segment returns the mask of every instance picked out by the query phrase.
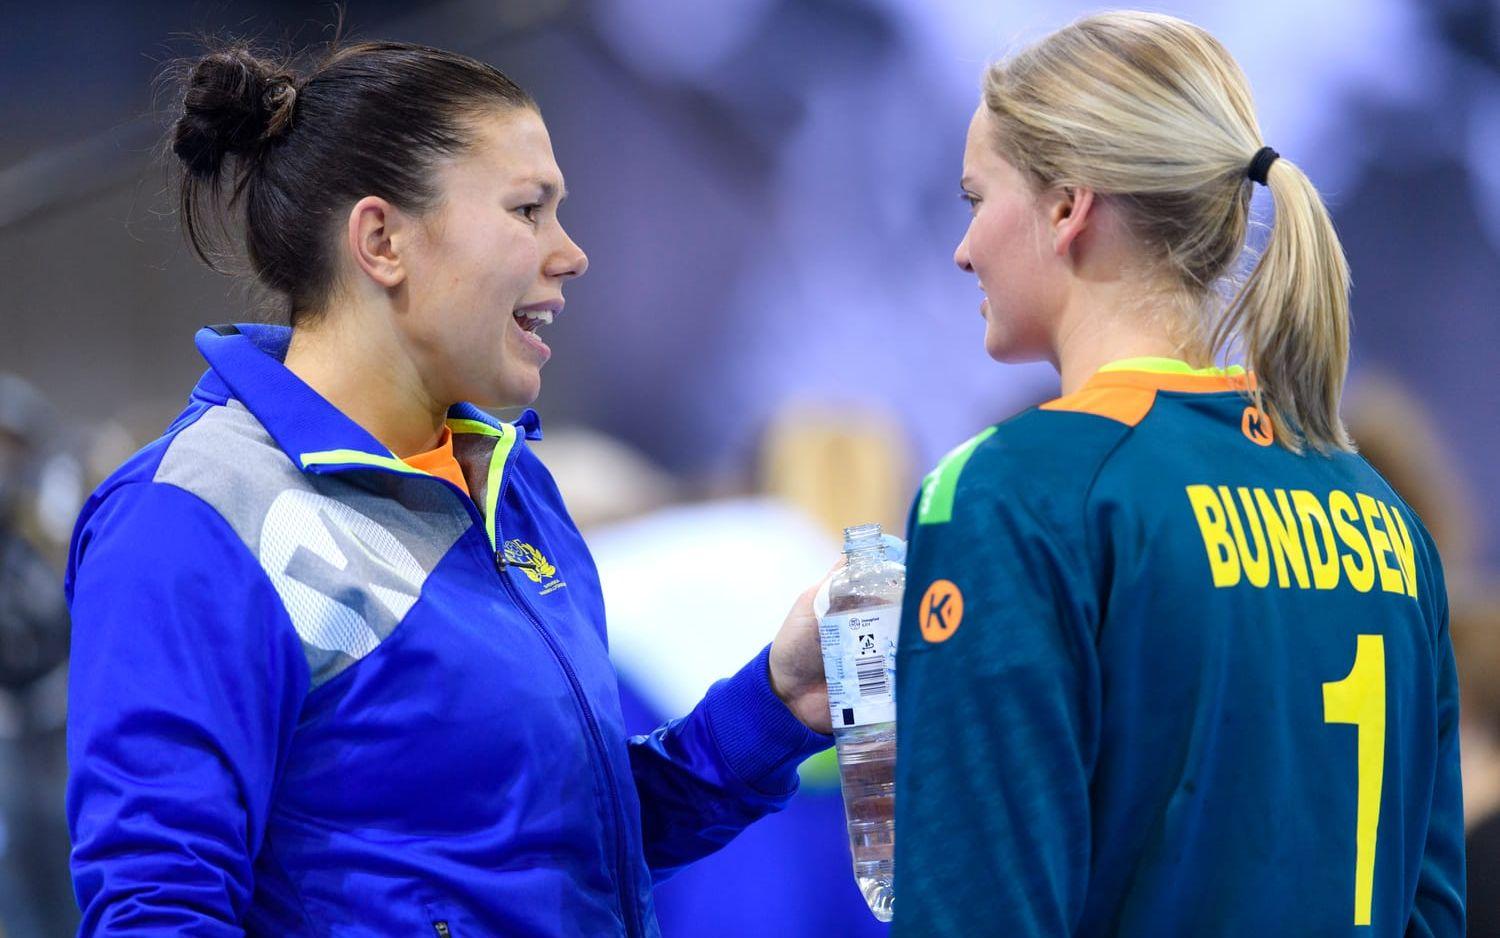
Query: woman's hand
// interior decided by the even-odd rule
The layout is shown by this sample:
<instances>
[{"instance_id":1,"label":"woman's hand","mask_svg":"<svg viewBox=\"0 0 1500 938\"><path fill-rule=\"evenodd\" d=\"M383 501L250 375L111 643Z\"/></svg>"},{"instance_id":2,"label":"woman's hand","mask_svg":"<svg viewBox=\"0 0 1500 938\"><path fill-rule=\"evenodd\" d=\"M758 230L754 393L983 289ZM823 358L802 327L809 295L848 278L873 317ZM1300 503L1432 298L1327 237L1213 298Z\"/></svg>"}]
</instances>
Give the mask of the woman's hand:
<instances>
[{"instance_id":1,"label":"woman's hand","mask_svg":"<svg viewBox=\"0 0 1500 938\"><path fill-rule=\"evenodd\" d=\"M831 733L831 721L817 620L812 605L823 580L806 589L797 599L773 642L769 657L770 683L772 690L801 722L815 732L826 734ZM843 564L842 559L829 576Z\"/></svg>"}]
</instances>

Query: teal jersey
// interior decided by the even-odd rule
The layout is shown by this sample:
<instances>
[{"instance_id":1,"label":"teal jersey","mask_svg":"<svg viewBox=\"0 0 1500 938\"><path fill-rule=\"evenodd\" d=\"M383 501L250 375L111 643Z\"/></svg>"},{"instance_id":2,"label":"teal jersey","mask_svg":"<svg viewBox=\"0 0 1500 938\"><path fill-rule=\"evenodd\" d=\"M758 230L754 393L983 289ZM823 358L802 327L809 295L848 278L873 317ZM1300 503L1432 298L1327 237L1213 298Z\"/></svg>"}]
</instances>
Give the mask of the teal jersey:
<instances>
[{"instance_id":1,"label":"teal jersey","mask_svg":"<svg viewBox=\"0 0 1500 938\"><path fill-rule=\"evenodd\" d=\"M1458 702L1443 576L1431 539L1409 507L1360 456L1296 454L1273 442L1273 425L1250 402L1244 372L1193 371L1182 363L1153 359L1119 363L1096 374L1083 389L987 430L948 456L926 479L913 510L899 653L895 935L902 936L1462 936L1464 929L1463 829L1457 736Z\"/></svg>"}]
</instances>

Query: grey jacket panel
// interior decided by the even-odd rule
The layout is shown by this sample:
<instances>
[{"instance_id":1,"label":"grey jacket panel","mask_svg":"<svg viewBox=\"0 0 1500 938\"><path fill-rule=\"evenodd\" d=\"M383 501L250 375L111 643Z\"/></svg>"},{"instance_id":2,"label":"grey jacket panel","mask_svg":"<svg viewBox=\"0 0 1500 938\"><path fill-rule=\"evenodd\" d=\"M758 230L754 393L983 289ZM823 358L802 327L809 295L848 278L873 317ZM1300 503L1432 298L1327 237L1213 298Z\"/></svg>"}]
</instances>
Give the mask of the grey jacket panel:
<instances>
[{"instance_id":1,"label":"grey jacket panel","mask_svg":"<svg viewBox=\"0 0 1500 938\"><path fill-rule=\"evenodd\" d=\"M315 688L370 653L401 624L435 566L474 522L459 495L436 480L369 470L323 475L305 473L289 459L254 416L236 400L212 409L176 435L160 462L153 481L177 486L198 496L218 512L259 560L301 638Z\"/></svg>"}]
</instances>

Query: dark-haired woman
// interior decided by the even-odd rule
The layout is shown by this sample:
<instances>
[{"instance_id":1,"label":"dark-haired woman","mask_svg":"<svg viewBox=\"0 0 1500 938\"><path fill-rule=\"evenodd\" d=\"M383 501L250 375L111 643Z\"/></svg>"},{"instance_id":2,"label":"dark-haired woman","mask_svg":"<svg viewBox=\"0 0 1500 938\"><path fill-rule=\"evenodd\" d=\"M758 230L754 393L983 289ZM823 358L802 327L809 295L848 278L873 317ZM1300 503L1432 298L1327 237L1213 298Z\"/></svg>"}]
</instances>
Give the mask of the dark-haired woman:
<instances>
[{"instance_id":1,"label":"dark-haired woman","mask_svg":"<svg viewBox=\"0 0 1500 938\"><path fill-rule=\"evenodd\" d=\"M541 434L534 412L506 424L478 409L531 403L550 350L537 333L563 311L563 286L588 265L557 219L565 188L540 114L524 92L490 66L437 50L390 43L346 47L300 78L233 48L204 57L189 77L173 150L184 161L183 220L199 253L216 192L234 191L250 263L264 285L285 295L291 326L211 326L196 341L210 367L165 435L132 458L91 497L76 528L68 581L75 631L71 677L69 814L84 935L653 935L651 883L716 848L793 794L798 762L831 741L809 592L799 599L772 647L714 687L692 713L649 736L626 740L606 647L603 607L594 566L549 476L527 445Z\"/></svg>"}]
</instances>

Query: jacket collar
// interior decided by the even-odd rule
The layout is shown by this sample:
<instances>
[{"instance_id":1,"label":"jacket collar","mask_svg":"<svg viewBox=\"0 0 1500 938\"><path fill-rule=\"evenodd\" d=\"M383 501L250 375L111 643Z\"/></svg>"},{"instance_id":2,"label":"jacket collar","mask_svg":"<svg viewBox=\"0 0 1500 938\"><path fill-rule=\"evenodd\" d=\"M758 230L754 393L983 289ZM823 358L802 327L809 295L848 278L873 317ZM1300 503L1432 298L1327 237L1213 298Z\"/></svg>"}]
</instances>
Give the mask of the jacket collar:
<instances>
[{"instance_id":1,"label":"jacket collar","mask_svg":"<svg viewBox=\"0 0 1500 938\"><path fill-rule=\"evenodd\" d=\"M248 408L292 461L305 470L303 455L331 451L360 453L381 461L395 459L389 449L285 367L283 363L291 336L290 327L251 323L205 327L198 332L194 342L210 367L193 391L194 398L217 401L232 397ZM504 425L476 406L462 401L450 408L447 419L473 421L502 432ZM530 440L541 439L540 418L529 408L513 424Z\"/></svg>"}]
</instances>

